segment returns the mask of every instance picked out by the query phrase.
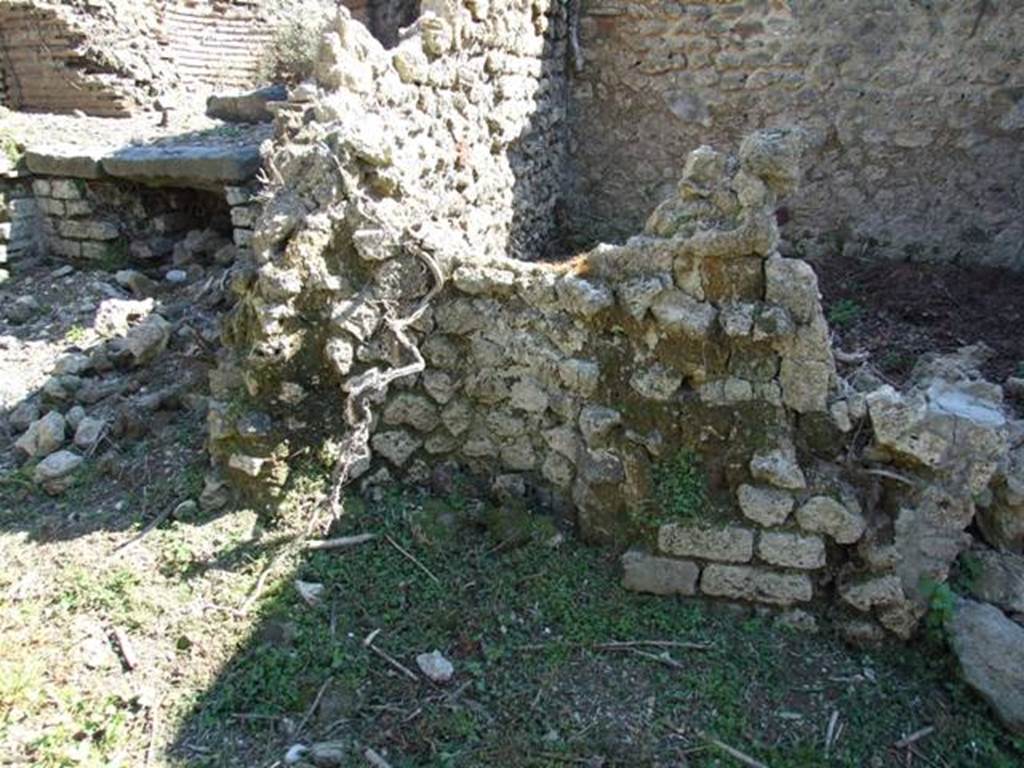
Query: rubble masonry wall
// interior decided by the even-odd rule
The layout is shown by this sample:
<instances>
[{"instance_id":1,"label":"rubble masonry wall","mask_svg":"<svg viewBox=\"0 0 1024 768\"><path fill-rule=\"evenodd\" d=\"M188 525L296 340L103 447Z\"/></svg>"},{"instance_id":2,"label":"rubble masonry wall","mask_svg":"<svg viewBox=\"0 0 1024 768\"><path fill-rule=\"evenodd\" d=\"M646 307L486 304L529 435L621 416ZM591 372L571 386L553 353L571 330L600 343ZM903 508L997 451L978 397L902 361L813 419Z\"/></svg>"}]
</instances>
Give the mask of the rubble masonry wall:
<instances>
[{"instance_id":1,"label":"rubble masonry wall","mask_svg":"<svg viewBox=\"0 0 1024 768\"><path fill-rule=\"evenodd\" d=\"M629 236L673 186L686 153L703 143L732 148L751 130L782 125L800 126L808 138L803 185L786 206L784 238L806 244L806 254L841 251L898 259L969 262L1024 268L1024 187L1024 104L1021 59L1024 54L1024 6L1018 1L1002 3L841 1L664 2L660 0L583 0L579 31L584 67L574 75L571 109L575 190L570 197L572 230L584 238L613 241Z\"/></svg>"}]
</instances>

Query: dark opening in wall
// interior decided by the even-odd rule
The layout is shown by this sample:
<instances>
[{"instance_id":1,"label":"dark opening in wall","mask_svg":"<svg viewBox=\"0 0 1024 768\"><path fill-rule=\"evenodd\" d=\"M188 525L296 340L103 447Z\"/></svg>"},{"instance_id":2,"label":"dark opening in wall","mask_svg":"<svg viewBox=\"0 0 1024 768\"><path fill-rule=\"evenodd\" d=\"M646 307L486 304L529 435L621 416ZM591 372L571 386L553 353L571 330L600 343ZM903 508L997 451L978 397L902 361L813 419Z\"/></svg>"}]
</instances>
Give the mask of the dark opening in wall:
<instances>
[{"instance_id":1,"label":"dark opening in wall","mask_svg":"<svg viewBox=\"0 0 1024 768\"><path fill-rule=\"evenodd\" d=\"M234 252L217 253L233 243L232 219L223 192L178 188L153 188L131 183L51 178L39 178L33 184L36 202L45 219L44 230L49 251L57 256L104 262L111 266L122 264L156 267L171 263L180 267L234 257Z\"/></svg>"},{"instance_id":2,"label":"dark opening in wall","mask_svg":"<svg viewBox=\"0 0 1024 768\"><path fill-rule=\"evenodd\" d=\"M420 0L369 0L369 27L376 38L386 47L392 47L398 43L400 29L411 25L420 15Z\"/></svg>"},{"instance_id":3,"label":"dark opening in wall","mask_svg":"<svg viewBox=\"0 0 1024 768\"><path fill-rule=\"evenodd\" d=\"M213 259L221 249L232 244L232 225L229 208L222 193L184 188L155 188L137 187L131 214L123 223L123 234L131 259L142 261L164 261L170 259L176 267Z\"/></svg>"}]
</instances>

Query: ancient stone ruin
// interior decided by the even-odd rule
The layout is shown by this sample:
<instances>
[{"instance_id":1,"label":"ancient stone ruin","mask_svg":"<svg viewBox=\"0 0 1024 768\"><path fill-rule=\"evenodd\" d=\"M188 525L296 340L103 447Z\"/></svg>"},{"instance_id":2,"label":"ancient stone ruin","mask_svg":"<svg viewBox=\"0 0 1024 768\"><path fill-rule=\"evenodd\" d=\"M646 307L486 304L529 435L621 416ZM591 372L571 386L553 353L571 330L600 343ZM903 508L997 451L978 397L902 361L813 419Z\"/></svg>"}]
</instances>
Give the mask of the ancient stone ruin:
<instances>
[{"instance_id":1,"label":"ancient stone ruin","mask_svg":"<svg viewBox=\"0 0 1024 768\"><path fill-rule=\"evenodd\" d=\"M943 580L974 517L1002 543L1020 546L1019 433L997 387L978 379L976 349L922 364L910 391L899 393L867 372L849 381L837 378L814 271L800 259L780 257L776 210L799 185L801 133L772 129L748 135L733 158L704 145L688 154L676 190L651 213L644 230L620 245L600 245L565 262L535 261L551 243L566 84L560 62L574 34L561 5L522 4L494 15L477 4L432 7L394 50L386 50L344 12L325 38L316 82L293 93L265 162L272 176L254 226L251 263L240 270L236 285L240 298L225 329L229 351L216 377L210 425L211 452L222 478L257 500L273 499L287 481L291 458L306 451L335 460L345 480L439 484L455 465L489 481L495 494L527 498L571 516L586 539L631 548L624 558L626 585L638 590L756 601L789 608L827 601L852 637L909 636L926 610L929 585ZM708 473L708 500L694 515L678 518L653 500L660 470L690 456Z\"/></svg>"},{"instance_id":2,"label":"ancient stone ruin","mask_svg":"<svg viewBox=\"0 0 1024 768\"><path fill-rule=\"evenodd\" d=\"M336 514L343 490L403 483L446 489L457 474L471 477L498 501L561 516L586 540L622 550L623 582L629 590L767 604L798 624L817 612L858 643L911 637L974 529L996 550L1024 551L1024 423L979 371L986 351L980 346L923 358L901 391L866 366L840 377L814 270L798 255L842 230L851 249L888 232L888 254L953 258L939 247L955 233L959 257L1020 267L1020 205L999 207L977 219L921 220L895 234L899 216L917 216L906 178L945 171L949 147L965 153L964 167L1004 152L1007 160L950 182L963 198L928 209L939 219L944 208L1013 193L1021 171L1019 87L992 85L990 142L962 121L941 137L925 112L904 125L892 106L841 96L844 111L834 130L823 127L825 80L863 80L871 52L832 40L825 15L814 40L798 46L804 3L696 4L685 11L716 32L669 43L664 33L632 34L661 24L659 3L565 3L552 0L424 0L412 25L376 37L345 7L327 27L313 76L273 106L274 129L257 128L236 146L181 156L161 146L128 147L93 157L29 152L27 174L8 181L14 248L43 247L68 258L103 258L113 247L134 248L144 259L168 256L188 230L204 230L188 247L231 267L226 280L233 297L211 386L207 498L224 504L227 491L262 509L277 504L298 461L315 461L334 470ZM769 127L737 133L713 119L713 94L736 109L765 110ZM985 19L966 11L946 14L934 63L942 72L952 45ZM903 67L893 67L882 80L909 91L926 86ZM972 66L1003 84L1012 77L986 55ZM665 100L687 129L652 118L651 105ZM638 77L657 85L628 99L618 87ZM1008 626L1022 605L989 597ZM802 246L779 235L792 210ZM893 145L909 151L900 164L885 164ZM809 81L791 70L813 58ZM623 59L643 53L643 67L631 71ZM932 106L942 112L959 79ZM1014 728L1024 727L1012 709L1000 712ZM147 185L133 198L125 182ZM666 51L685 50L683 65Z\"/></svg>"}]
</instances>

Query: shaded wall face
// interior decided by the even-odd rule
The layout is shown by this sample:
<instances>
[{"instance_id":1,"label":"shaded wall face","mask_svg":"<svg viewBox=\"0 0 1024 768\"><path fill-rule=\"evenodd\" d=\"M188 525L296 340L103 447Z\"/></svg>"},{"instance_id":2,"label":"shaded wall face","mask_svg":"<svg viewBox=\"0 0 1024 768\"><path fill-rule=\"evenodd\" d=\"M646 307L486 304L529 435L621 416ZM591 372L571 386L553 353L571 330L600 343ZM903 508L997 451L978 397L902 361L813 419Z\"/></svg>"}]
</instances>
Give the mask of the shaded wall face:
<instances>
[{"instance_id":1,"label":"shaded wall face","mask_svg":"<svg viewBox=\"0 0 1024 768\"><path fill-rule=\"evenodd\" d=\"M1024 268L1023 225L1024 119L1024 6L1020 3L919 3L866 0L711 2L682 4L643 0L613 3L585 0L578 29L586 64L574 83L571 109L576 186L571 215L572 229L583 238L616 239L634 231L646 211L672 187L686 152L703 143L735 146L744 133L763 126L796 125L807 130L808 147L802 191L790 202L785 237L794 241L817 236L888 257L1001 264Z\"/></svg>"}]
</instances>

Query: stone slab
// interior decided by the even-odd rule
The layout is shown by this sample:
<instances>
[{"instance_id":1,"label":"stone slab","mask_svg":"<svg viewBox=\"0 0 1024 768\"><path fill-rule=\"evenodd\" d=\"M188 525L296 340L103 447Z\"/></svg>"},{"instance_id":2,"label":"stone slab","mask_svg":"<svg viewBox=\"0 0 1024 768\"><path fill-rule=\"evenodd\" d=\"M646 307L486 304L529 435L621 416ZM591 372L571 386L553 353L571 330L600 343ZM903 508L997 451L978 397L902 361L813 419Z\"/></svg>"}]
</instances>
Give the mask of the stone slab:
<instances>
[{"instance_id":1,"label":"stone slab","mask_svg":"<svg viewBox=\"0 0 1024 768\"><path fill-rule=\"evenodd\" d=\"M210 146L179 144L171 146L146 146L125 148L103 159L102 167L110 176L137 181L148 185L219 188L226 184L238 185L254 177L261 163L258 145Z\"/></svg>"},{"instance_id":2,"label":"stone slab","mask_svg":"<svg viewBox=\"0 0 1024 768\"><path fill-rule=\"evenodd\" d=\"M87 179L98 179L105 176L101 163L105 152L101 150L78 147L37 147L26 150L25 161L28 168L33 174L48 176L56 176Z\"/></svg>"}]
</instances>

